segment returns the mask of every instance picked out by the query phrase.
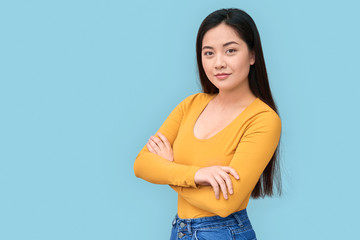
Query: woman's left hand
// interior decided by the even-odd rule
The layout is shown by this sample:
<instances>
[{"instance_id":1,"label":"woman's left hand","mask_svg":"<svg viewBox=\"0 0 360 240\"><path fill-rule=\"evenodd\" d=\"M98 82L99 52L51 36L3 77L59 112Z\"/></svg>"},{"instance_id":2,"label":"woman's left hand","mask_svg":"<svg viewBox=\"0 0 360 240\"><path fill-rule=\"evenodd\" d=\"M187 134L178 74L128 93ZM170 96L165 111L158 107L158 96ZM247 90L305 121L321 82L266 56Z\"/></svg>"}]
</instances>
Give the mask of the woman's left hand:
<instances>
[{"instance_id":1,"label":"woman's left hand","mask_svg":"<svg viewBox=\"0 0 360 240\"><path fill-rule=\"evenodd\" d=\"M169 161L174 161L173 152L172 148L170 143L164 135L159 132L157 133L160 138L154 137L156 136L151 136L146 145L149 151L158 155L168 160Z\"/></svg>"}]
</instances>

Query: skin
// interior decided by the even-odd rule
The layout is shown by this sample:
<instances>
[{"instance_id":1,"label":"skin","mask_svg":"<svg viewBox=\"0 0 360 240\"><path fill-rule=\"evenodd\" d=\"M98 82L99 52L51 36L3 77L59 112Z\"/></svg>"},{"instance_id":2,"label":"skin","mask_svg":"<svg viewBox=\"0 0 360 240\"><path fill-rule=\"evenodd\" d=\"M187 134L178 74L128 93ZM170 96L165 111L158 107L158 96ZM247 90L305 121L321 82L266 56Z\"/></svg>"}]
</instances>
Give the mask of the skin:
<instances>
[{"instance_id":1,"label":"skin","mask_svg":"<svg viewBox=\"0 0 360 240\"><path fill-rule=\"evenodd\" d=\"M206 74L209 80L219 89L219 93L211 100L198 119L198 134L204 136L214 135L214 129L220 130L224 127L256 98L249 88L248 77L250 66L255 63L254 53L249 50L245 42L239 37L234 29L223 23L217 26L207 31L204 36L202 44L202 63ZM217 165L198 169L194 177L195 183L199 185L211 185L214 191L215 196L218 200L221 191L225 199L228 199L228 192L233 195L233 189L230 174L236 179L240 180L236 170L228 166L221 166ZM149 151L165 158L170 161L174 161L172 146L164 135L158 132L159 137L151 136L147 143L147 147ZM215 75L219 73L225 73L230 74L228 78L224 79L218 79ZM210 129L213 134L208 134Z\"/></svg>"}]
</instances>

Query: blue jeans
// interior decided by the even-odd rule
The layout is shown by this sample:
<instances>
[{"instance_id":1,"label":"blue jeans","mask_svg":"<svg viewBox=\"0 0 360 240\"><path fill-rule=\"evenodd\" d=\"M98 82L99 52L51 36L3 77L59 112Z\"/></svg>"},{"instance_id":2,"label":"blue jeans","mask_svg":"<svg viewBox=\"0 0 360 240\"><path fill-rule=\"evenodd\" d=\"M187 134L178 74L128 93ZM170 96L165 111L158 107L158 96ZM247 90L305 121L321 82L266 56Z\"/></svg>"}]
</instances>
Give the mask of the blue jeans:
<instances>
[{"instance_id":1,"label":"blue jeans","mask_svg":"<svg viewBox=\"0 0 360 240\"><path fill-rule=\"evenodd\" d=\"M233 213L228 216L224 218L217 216L205 217L189 219L185 219L179 218L177 213L172 223L172 228L170 240L225 240L229 239L234 240L256 240L256 236L249 219L247 215L246 209Z\"/></svg>"}]
</instances>

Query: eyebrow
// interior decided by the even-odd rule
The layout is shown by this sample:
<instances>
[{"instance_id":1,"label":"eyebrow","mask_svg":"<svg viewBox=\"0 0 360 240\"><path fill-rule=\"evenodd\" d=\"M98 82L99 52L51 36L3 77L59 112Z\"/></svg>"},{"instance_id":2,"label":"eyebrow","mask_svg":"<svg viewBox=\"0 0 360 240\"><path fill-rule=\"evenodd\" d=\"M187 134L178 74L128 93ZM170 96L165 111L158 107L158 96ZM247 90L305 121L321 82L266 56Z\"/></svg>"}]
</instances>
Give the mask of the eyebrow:
<instances>
[{"instance_id":1,"label":"eyebrow","mask_svg":"<svg viewBox=\"0 0 360 240\"><path fill-rule=\"evenodd\" d=\"M229 41L231 42L228 42L224 44L223 43L223 47L225 47L231 44L235 44L240 45L238 43L234 41ZM205 48L214 49L214 48L209 46L205 46L201 49L204 50Z\"/></svg>"}]
</instances>

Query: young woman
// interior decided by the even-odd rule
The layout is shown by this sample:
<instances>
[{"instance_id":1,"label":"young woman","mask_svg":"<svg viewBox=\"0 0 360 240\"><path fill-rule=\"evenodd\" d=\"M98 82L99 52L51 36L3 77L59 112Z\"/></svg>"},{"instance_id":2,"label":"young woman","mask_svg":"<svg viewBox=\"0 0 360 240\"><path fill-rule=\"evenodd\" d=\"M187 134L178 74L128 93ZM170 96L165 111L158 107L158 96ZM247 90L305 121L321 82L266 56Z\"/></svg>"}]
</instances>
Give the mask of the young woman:
<instances>
[{"instance_id":1,"label":"young woman","mask_svg":"<svg viewBox=\"0 0 360 240\"><path fill-rule=\"evenodd\" d=\"M270 90L259 34L255 24L251 17L242 10L231 8L217 10L205 18L199 29L196 42L196 49L198 69L203 92L190 95L176 106L154 136L152 136L137 156L134 165L135 176L155 184L167 184L178 193L178 210L172 223L171 239L256 239L256 235L249 220L246 210L250 196L255 198L273 195L273 183L277 183L277 189L281 191L277 155L281 132L281 121Z\"/></svg>"}]
</instances>

